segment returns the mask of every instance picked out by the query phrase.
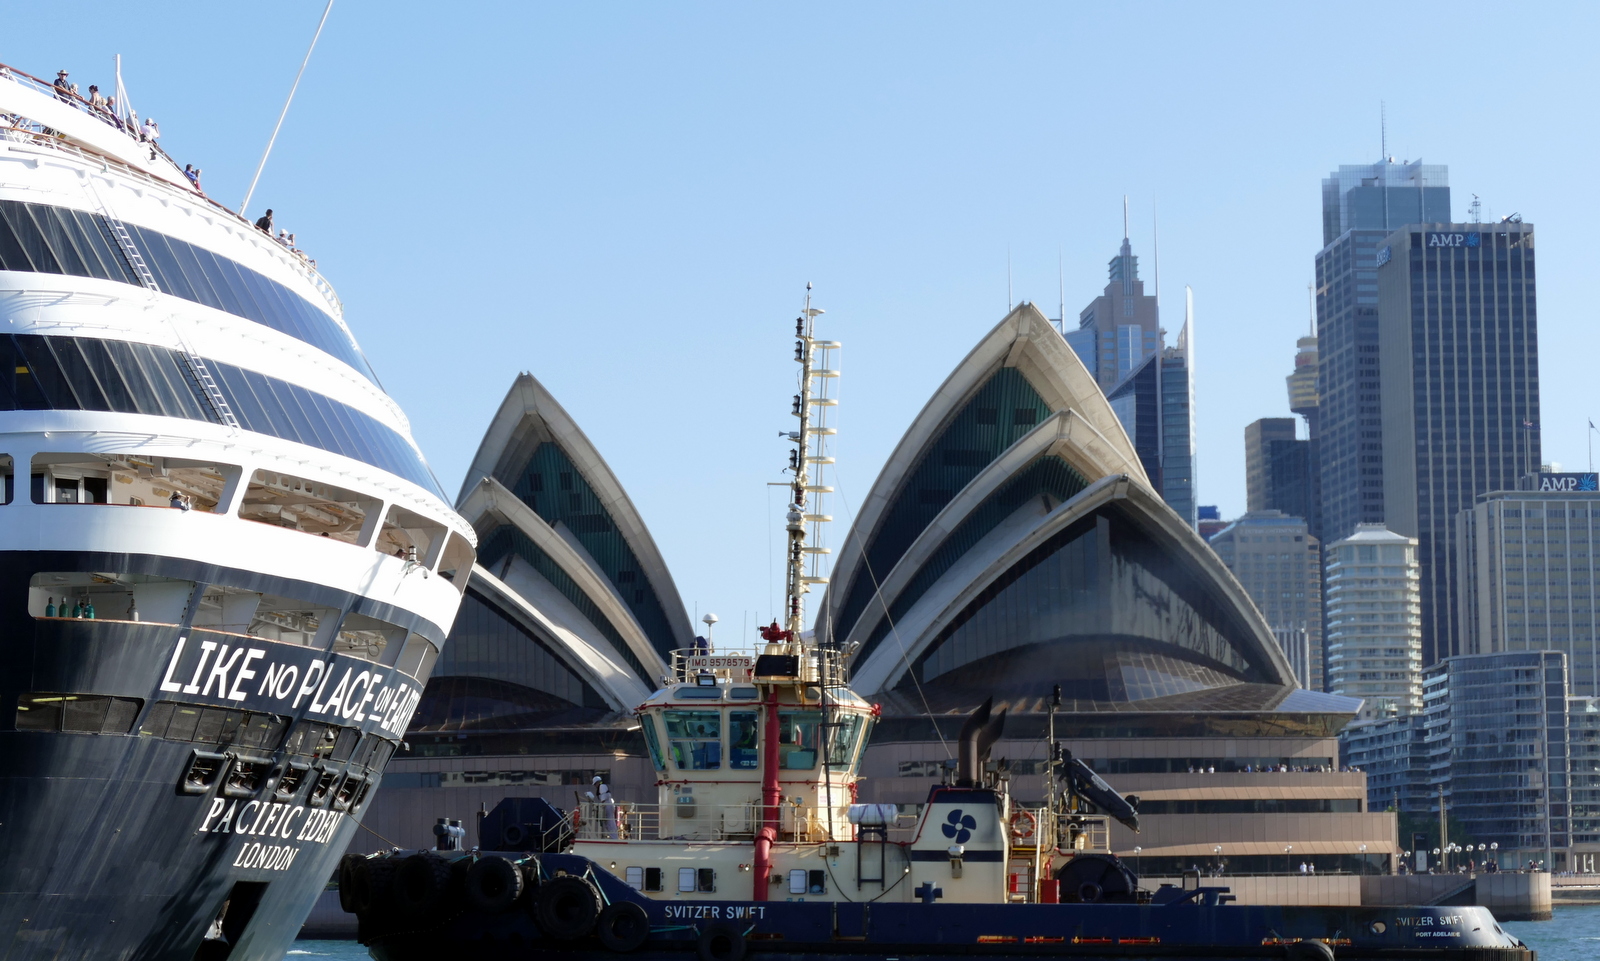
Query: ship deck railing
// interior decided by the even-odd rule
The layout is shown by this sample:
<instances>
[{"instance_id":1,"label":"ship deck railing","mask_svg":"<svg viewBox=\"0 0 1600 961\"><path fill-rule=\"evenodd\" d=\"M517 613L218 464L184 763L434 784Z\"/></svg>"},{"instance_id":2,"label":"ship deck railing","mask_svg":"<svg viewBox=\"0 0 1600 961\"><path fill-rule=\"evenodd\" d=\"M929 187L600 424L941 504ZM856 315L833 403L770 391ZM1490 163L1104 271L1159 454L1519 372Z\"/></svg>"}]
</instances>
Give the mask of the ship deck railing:
<instances>
[{"instance_id":1,"label":"ship deck railing","mask_svg":"<svg viewBox=\"0 0 1600 961\"><path fill-rule=\"evenodd\" d=\"M583 801L577 806L572 830L576 840L649 840L753 841L762 825L762 805L754 803L727 805L695 804L693 816L684 816L686 806L676 806L663 827L662 805L626 802ZM809 807L786 803L779 805L778 841L804 843L853 838L854 830L841 806L832 811L830 832L830 810L824 807Z\"/></svg>"},{"instance_id":2,"label":"ship deck railing","mask_svg":"<svg viewBox=\"0 0 1600 961\"><path fill-rule=\"evenodd\" d=\"M65 140L29 118L18 117L15 124L0 126L0 133L7 139L20 139L75 155L96 164L116 166L119 172L165 191L191 199L200 199L245 227L254 230L254 224L245 217L210 197L201 188L186 189L116 158ZM62 93L52 84L17 68L0 63L0 80L9 80L43 95L51 97L115 129L120 129L108 119L110 115L94 108L80 95ZM343 323L343 305L332 286L309 261L306 256L284 249L333 309L336 317ZM156 142L143 141L122 128L122 133L156 151L179 171L180 167Z\"/></svg>"},{"instance_id":3,"label":"ship deck railing","mask_svg":"<svg viewBox=\"0 0 1600 961\"><path fill-rule=\"evenodd\" d=\"M841 651L825 647L809 648L801 658L799 682L831 690L847 688L849 679L846 659ZM757 655L746 651L732 651L720 653L690 648L671 650L670 675L674 684L695 683L703 669L691 665L693 659L710 659L714 665L718 658L746 659L753 664ZM750 675L726 666L714 666L708 671L720 680L730 680L736 683L752 683Z\"/></svg>"}]
</instances>

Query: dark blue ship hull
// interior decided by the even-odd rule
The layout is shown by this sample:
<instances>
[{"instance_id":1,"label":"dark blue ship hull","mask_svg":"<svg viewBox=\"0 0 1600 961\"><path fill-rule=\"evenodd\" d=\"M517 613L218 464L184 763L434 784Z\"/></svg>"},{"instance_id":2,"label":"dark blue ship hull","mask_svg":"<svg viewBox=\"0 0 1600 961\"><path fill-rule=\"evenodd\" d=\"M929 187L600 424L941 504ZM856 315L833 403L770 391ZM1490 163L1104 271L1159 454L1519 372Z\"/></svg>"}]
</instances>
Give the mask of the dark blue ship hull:
<instances>
[{"instance_id":1,"label":"dark blue ship hull","mask_svg":"<svg viewBox=\"0 0 1600 961\"><path fill-rule=\"evenodd\" d=\"M320 587L159 558L29 553L0 555L0 667L0 961L276 961L284 955L358 828L358 816L415 704L418 681L389 667L312 649L184 626L112 621L33 618L21 603L33 572L78 570L152 573L311 599L348 610L363 602ZM291 744L304 731L326 731L333 748L320 751ZM86 712L49 714L56 695L71 695ZM300 685L315 676L314 690L300 694ZM398 622L404 615L389 609L380 614Z\"/></svg>"},{"instance_id":2,"label":"dark blue ship hull","mask_svg":"<svg viewBox=\"0 0 1600 961\"><path fill-rule=\"evenodd\" d=\"M488 961L544 957L589 961L626 955L640 959L739 961L747 957L816 961L867 956L904 961L971 955L995 958L1057 958L1287 959L1293 961L1339 958L1534 961L1534 954L1504 932L1485 907L1291 907L1243 906L1222 902L1220 887L1190 892L1164 891L1150 904L1008 904L703 900L675 902L649 900L597 864L573 855L545 854L534 860L520 853L507 853L538 876L518 900L491 914L460 893L443 894L430 909L397 911L381 889L369 891L370 909L359 912L362 941L380 961L417 961L448 956ZM564 874L587 881L605 905L636 903L647 919L649 931L634 944L606 946L596 929L563 939L541 929L537 890ZM475 855L448 854L450 877L463 878Z\"/></svg>"}]
</instances>

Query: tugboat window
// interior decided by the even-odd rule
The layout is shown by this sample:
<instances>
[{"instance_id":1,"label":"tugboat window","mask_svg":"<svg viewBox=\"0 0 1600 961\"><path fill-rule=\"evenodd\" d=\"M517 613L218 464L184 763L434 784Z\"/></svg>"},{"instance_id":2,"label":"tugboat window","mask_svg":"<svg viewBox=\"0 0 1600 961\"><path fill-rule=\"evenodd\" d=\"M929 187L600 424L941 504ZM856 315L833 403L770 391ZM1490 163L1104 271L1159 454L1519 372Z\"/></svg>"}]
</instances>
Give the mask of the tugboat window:
<instances>
[{"instance_id":1,"label":"tugboat window","mask_svg":"<svg viewBox=\"0 0 1600 961\"><path fill-rule=\"evenodd\" d=\"M721 768L721 713L716 711L668 711L664 714L671 756L678 770L712 770Z\"/></svg>"},{"instance_id":2,"label":"tugboat window","mask_svg":"<svg viewBox=\"0 0 1600 961\"><path fill-rule=\"evenodd\" d=\"M828 753L829 765L835 769L844 769L849 765L855 754L855 748L863 719L861 715L851 714L841 717L831 734Z\"/></svg>"},{"instance_id":3,"label":"tugboat window","mask_svg":"<svg viewBox=\"0 0 1600 961\"><path fill-rule=\"evenodd\" d=\"M658 892L663 890L663 886L662 869L658 867L649 867L645 869L644 878L644 890Z\"/></svg>"},{"instance_id":4,"label":"tugboat window","mask_svg":"<svg viewBox=\"0 0 1600 961\"><path fill-rule=\"evenodd\" d=\"M641 717L641 726L652 762L656 770L661 771L667 770L662 753L656 728L654 715L645 715Z\"/></svg>"},{"instance_id":5,"label":"tugboat window","mask_svg":"<svg viewBox=\"0 0 1600 961\"><path fill-rule=\"evenodd\" d=\"M779 714L780 768L792 770L811 770L817 767L819 736L822 722L822 712L784 712Z\"/></svg>"},{"instance_id":6,"label":"tugboat window","mask_svg":"<svg viewBox=\"0 0 1600 961\"><path fill-rule=\"evenodd\" d=\"M759 753L757 745L757 714L753 712L736 712L729 713L729 748L730 768L736 770L753 770L759 766Z\"/></svg>"},{"instance_id":7,"label":"tugboat window","mask_svg":"<svg viewBox=\"0 0 1600 961\"><path fill-rule=\"evenodd\" d=\"M681 893L689 893L696 891L696 872L694 868L687 867L679 868L678 875L678 891Z\"/></svg>"},{"instance_id":8,"label":"tugboat window","mask_svg":"<svg viewBox=\"0 0 1600 961\"><path fill-rule=\"evenodd\" d=\"M697 872L697 883L698 891L703 892L715 892L715 873L714 869L706 868L700 868Z\"/></svg>"},{"instance_id":9,"label":"tugboat window","mask_svg":"<svg viewBox=\"0 0 1600 961\"><path fill-rule=\"evenodd\" d=\"M627 884L637 890L642 890L644 881L644 868L636 866L629 866L625 868L625 879Z\"/></svg>"}]
</instances>

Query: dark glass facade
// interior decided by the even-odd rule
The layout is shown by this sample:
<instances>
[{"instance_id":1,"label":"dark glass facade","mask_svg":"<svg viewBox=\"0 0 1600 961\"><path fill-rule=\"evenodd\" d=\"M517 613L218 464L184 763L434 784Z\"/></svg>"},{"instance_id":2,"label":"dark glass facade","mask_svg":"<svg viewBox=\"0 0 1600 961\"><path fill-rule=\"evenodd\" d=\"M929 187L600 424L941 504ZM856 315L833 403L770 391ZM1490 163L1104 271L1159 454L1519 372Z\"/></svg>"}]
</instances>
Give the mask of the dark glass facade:
<instances>
[{"instance_id":1,"label":"dark glass facade","mask_svg":"<svg viewBox=\"0 0 1600 961\"><path fill-rule=\"evenodd\" d=\"M1572 843L1569 810L1566 656L1559 652L1517 652L1448 658L1427 670L1423 681L1426 702L1425 733L1431 779L1448 784L1446 797L1451 823L1459 823L1474 841L1498 843L1508 866L1518 866L1530 858L1545 861L1547 869L1559 870L1565 866L1552 856ZM1580 825L1590 833L1600 829L1600 823L1589 817Z\"/></svg>"},{"instance_id":2,"label":"dark glass facade","mask_svg":"<svg viewBox=\"0 0 1600 961\"><path fill-rule=\"evenodd\" d=\"M1320 476L1322 530L1327 541L1352 535L1358 524L1384 522L1383 416L1380 377L1377 265L1377 250L1387 230L1349 230L1317 254L1316 267L1320 399L1316 439Z\"/></svg>"},{"instance_id":3,"label":"dark glass facade","mask_svg":"<svg viewBox=\"0 0 1600 961\"><path fill-rule=\"evenodd\" d=\"M1515 489L1520 476L1537 471L1541 460L1534 234L1531 224L1466 224L1414 229L1391 235L1380 249L1380 303L1385 417L1406 427L1385 438L1384 461L1392 500L1386 512L1395 531L1417 537L1421 579L1423 663L1428 664L1464 651L1457 607L1457 516L1482 493Z\"/></svg>"},{"instance_id":4,"label":"dark glass facade","mask_svg":"<svg viewBox=\"0 0 1600 961\"><path fill-rule=\"evenodd\" d=\"M660 601L636 557L604 503L558 443L549 441L539 444L520 471L503 481L519 498L551 525L562 524L576 537L614 587L662 658L670 660L670 652L678 645ZM631 661L642 678L650 676L637 663Z\"/></svg>"},{"instance_id":5,"label":"dark glass facade","mask_svg":"<svg viewBox=\"0 0 1600 961\"><path fill-rule=\"evenodd\" d=\"M0 335L0 410L79 410L158 415L222 424L222 420L196 382L186 356L166 348L113 340L29 335ZM397 432L360 411L289 382L209 360L206 364L242 428L350 457L405 478L445 498L418 449Z\"/></svg>"},{"instance_id":6,"label":"dark glass facade","mask_svg":"<svg viewBox=\"0 0 1600 961\"><path fill-rule=\"evenodd\" d=\"M876 595L876 586L889 574L904 553L942 509L986 467L1019 438L1052 414L1048 405L1018 369L1007 367L999 369L949 422L905 480L866 541L862 559L845 590L833 628L835 638L845 636Z\"/></svg>"},{"instance_id":7,"label":"dark glass facade","mask_svg":"<svg viewBox=\"0 0 1600 961\"><path fill-rule=\"evenodd\" d=\"M134 224L125 224L133 242L162 292L257 322L325 351L373 380L377 380L355 343L334 318L288 288L247 267L192 244ZM145 287L104 219L99 215L67 208L0 199L0 270L47 273L96 278Z\"/></svg>"}]
</instances>

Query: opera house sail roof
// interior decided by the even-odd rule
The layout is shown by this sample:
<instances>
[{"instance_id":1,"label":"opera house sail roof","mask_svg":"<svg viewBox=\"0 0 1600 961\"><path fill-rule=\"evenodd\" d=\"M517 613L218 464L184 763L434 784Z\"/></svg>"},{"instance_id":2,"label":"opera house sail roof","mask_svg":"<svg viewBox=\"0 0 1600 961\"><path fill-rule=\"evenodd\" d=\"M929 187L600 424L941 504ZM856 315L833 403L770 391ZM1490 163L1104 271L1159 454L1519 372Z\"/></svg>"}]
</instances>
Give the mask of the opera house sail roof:
<instances>
[{"instance_id":1,"label":"opera house sail roof","mask_svg":"<svg viewBox=\"0 0 1600 961\"><path fill-rule=\"evenodd\" d=\"M1135 450L1104 394L1062 337L1038 310L1026 302L1004 317L951 373L911 425L873 486L840 553L820 618L821 635L851 654L853 683L859 693L881 699L889 716L965 715L991 694L1014 715L1042 713L1056 683L1062 687L1065 712L1077 714L1273 714L1280 723L1301 716L1312 729L1338 728L1359 702L1297 689L1292 672L1270 629L1236 580L1204 542L1152 489Z\"/></svg>"},{"instance_id":2,"label":"opera house sail roof","mask_svg":"<svg viewBox=\"0 0 1600 961\"><path fill-rule=\"evenodd\" d=\"M473 524L482 545L452 642L419 709L413 733L524 731L614 724L656 688L674 649L691 647L693 636L684 607L658 548L616 477L571 417L533 376L519 375L490 424L461 489L457 510Z\"/></svg>"}]
</instances>

